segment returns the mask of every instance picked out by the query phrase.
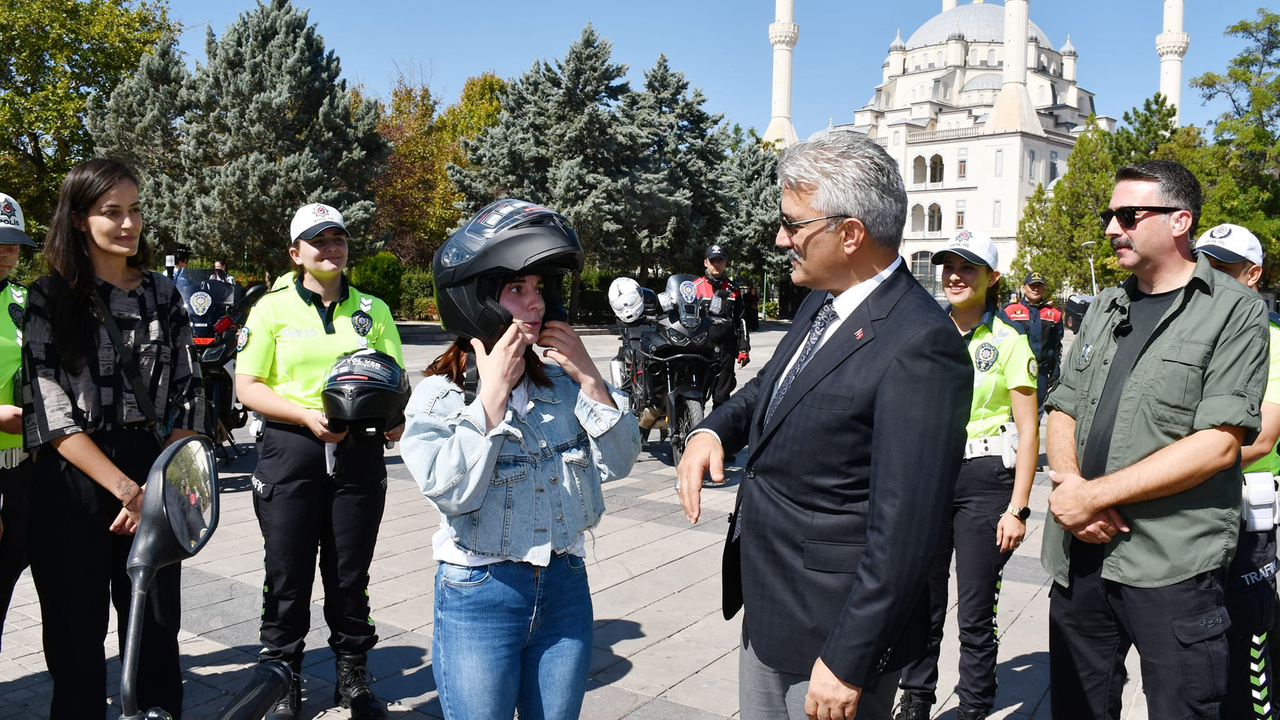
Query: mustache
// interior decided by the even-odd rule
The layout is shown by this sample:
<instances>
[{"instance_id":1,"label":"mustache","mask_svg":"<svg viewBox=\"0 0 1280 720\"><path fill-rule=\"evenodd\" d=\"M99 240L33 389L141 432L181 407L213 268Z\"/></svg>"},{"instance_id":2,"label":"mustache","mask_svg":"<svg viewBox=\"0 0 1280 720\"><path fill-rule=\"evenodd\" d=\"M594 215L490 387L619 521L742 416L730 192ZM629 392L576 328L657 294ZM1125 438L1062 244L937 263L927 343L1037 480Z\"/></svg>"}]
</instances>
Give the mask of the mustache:
<instances>
[{"instance_id":1,"label":"mustache","mask_svg":"<svg viewBox=\"0 0 1280 720\"><path fill-rule=\"evenodd\" d=\"M803 263L802 259L797 255L793 249L787 251L786 256L787 261L792 262Z\"/></svg>"},{"instance_id":2,"label":"mustache","mask_svg":"<svg viewBox=\"0 0 1280 720\"><path fill-rule=\"evenodd\" d=\"M1122 238L1111 238L1110 244L1113 251L1123 248L1133 249L1134 247L1132 241Z\"/></svg>"}]
</instances>

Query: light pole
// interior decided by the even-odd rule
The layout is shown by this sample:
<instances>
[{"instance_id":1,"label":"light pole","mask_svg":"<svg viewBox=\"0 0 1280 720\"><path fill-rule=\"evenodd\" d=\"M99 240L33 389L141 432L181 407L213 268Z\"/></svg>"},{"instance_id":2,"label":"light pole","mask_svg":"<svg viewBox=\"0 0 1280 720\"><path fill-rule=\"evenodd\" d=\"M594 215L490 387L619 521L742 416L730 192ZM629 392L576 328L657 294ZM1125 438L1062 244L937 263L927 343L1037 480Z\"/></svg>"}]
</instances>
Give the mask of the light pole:
<instances>
[{"instance_id":1,"label":"light pole","mask_svg":"<svg viewBox=\"0 0 1280 720\"><path fill-rule=\"evenodd\" d=\"M1088 258L1091 274L1091 279L1093 294L1096 297L1098 293L1094 264L1094 260L1090 251ZM1087 241L1080 244L1081 249L1087 246L1093 246L1097 244L1097 241Z\"/></svg>"}]
</instances>

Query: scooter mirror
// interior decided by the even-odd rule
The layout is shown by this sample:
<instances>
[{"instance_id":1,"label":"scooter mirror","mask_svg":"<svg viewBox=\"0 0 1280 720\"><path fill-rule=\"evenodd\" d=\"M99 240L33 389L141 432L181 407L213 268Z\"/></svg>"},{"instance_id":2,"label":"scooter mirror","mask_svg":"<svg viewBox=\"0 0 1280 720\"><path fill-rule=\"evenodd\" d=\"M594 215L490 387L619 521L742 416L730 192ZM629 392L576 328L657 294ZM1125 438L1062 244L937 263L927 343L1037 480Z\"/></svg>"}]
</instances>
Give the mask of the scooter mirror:
<instances>
[{"instance_id":1,"label":"scooter mirror","mask_svg":"<svg viewBox=\"0 0 1280 720\"><path fill-rule=\"evenodd\" d=\"M204 435L194 435L174 443L161 454L149 472L143 503L142 515L127 565L129 569L146 567L152 571L181 561L196 554L210 539L217 523L218 511L217 475L212 443Z\"/></svg>"}]
</instances>

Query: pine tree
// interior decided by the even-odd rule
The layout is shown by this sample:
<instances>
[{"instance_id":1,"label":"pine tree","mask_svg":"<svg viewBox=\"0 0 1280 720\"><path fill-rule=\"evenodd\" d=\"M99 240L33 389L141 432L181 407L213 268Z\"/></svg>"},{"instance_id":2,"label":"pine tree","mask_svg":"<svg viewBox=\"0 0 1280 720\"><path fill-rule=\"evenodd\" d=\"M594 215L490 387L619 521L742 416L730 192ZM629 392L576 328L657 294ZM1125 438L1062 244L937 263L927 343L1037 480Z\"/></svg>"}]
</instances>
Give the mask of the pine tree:
<instances>
[{"instance_id":1,"label":"pine tree","mask_svg":"<svg viewBox=\"0 0 1280 720\"><path fill-rule=\"evenodd\" d=\"M374 102L360 101L339 78L341 66L308 19L287 0L271 0L241 15L218 41L210 29L206 41L207 63L196 70L191 81L192 111L185 116L186 141L183 145L183 163L190 177L178 195L186 210L181 228L183 243L204 254L230 254L251 265L273 269L285 268L289 223L295 208L310 202L323 202L340 209L353 236L359 237L371 222L374 208L370 186L390 149L376 130L378 108ZM377 243L357 243L360 252L377 251Z\"/></svg>"},{"instance_id":2,"label":"pine tree","mask_svg":"<svg viewBox=\"0 0 1280 720\"><path fill-rule=\"evenodd\" d=\"M1151 159L1159 146L1169 141L1177 127L1174 119L1177 111L1174 107L1169 105L1163 94L1157 93L1153 97L1145 100L1141 109L1135 108L1123 114L1124 126L1120 127L1110 138L1110 152L1117 167Z\"/></svg>"},{"instance_id":3,"label":"pine tree","mask_svg":"<svg viewBox=\"0 0 1280 720\"><path fill-rule=\"evenodd\" d=\"M134 74L123 81L107 98L97 95L90 98L87 122L98 156L119 158L129 164L139 178L141 195L145 198L147 234L158 251L172 253L176 248L183 208L178 202L179 188L186 179L180 156L182 137L178 124L190 107L184 91L191 78L172 36L166 36L149 52L143 56Z\"/></svg>"},{"instance_id":4,"label":"pine tree","mask_svg":"<svg viewBox=\"0 0 1280 720\"><path fill-rule=\"evenodd\" d=\"M719 239L733 258L739 274L780 274L784 271L785 254L778 251L775 242L779 228L780 189L776 178L778 153L758 137L753 130L745 133L735 126L736 148L724 165L724 194L726 198L726 218Z\"/></svg>"}]
</instances>

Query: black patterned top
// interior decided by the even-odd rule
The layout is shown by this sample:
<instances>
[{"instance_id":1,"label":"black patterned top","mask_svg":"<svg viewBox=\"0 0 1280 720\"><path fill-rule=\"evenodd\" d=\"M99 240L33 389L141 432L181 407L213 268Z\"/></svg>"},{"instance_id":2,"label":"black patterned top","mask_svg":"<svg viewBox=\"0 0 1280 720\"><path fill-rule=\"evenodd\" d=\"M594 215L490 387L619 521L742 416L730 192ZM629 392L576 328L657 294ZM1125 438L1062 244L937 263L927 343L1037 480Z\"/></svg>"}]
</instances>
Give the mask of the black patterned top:
<instances>
[{"instance_id":1,"label":"black patterned top","mask_svg":"<svg viewBox=\"0 0 1280 720\"><path fill-rule=\"evenodd\" d=\"M99 325L94 344L96 351L76 374L69 373L62 367L52 333L49 297L54 286L52 277L44 276L31 285L25 319L23 353L24 373L24 445L30 450L62 436L78 432L92 433L146 424L147 418L135 400L132 386L119 365L118 354L105 327ZM162 425L202 432L207 432L203 390L184 301L171 280L159 273L145 272L140 287L128 292L96 278L97 290L117 323L125 342L130 345Z\"/></svg>"}]
</instances>

